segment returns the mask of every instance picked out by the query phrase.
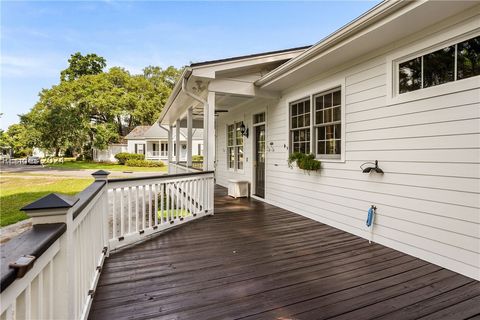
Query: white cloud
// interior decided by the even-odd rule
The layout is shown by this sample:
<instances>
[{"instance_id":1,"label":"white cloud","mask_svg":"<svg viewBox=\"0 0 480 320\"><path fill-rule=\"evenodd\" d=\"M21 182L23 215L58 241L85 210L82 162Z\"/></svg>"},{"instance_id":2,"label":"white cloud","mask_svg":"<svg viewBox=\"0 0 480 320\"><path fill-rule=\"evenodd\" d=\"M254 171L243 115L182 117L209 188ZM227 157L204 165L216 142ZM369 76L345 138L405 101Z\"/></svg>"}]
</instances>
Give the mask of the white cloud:
<instances>
[{"instance_id":1,"label":"white cloud","mask_svg":"<svg viewBox=\"0 0 480 320\"><path fill-rule=\"evenodd\" d=\"M58 75L63 68L64 60L52 55L37 56L17 55L2 55L0 59L1 63L1 73L2 77L41 77Z\"/></svg>"}]
</instances>

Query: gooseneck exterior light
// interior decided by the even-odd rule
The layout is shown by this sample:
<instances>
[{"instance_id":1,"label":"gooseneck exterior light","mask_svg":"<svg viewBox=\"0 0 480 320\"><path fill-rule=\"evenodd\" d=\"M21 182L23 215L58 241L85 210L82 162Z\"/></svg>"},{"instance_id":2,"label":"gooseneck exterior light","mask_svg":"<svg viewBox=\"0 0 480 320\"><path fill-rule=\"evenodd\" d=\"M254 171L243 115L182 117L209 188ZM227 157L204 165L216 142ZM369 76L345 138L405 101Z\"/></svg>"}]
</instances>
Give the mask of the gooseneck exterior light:
<instances>
[{"instance_id":1,"label":"gooseneck exterior light","mask_svg":"<svg viewBox=\"0 0 480 320\"><path fill-rule=\"evenodd\" d=\"M367 173L374 172L381 174L384 174L384 171L380 168L378 166L378 160L375 160L375 163L369 162L364 163L359 167L361 168L363 173ZM365 165L369 165L367 164L375 165L373 166L369 166L364 168Z\"/></svg>"}]
</instances>

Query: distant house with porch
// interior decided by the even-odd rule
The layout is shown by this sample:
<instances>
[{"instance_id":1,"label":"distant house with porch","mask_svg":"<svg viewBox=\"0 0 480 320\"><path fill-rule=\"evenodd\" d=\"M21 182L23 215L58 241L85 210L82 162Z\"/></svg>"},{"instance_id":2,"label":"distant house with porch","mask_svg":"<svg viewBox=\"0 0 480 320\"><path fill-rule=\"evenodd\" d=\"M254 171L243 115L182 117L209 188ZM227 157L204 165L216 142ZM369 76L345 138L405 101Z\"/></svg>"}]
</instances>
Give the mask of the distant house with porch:
<instances>
[{"instance_id":1,"label":"distant house with porch","mask_svg":"<svg viewBox=\"0 0 480 320\"><path fill-rule=\"evenodd\" d=\"M126 152L140 154L144 154L147 160L168 160L168 138L169 132L167 128L155 124L151 126L137 126L125 137L127 144ZM192 155L203 155L203 129L195 129L192 133L192 148L193 152ZM187 155L187 148L186 129L180 131L180 161L186 161ZM174 131L171 136L176 140L176 134ZM173 154L176 154L176 145L173 148Z\"/></svg>"}]
</instances>

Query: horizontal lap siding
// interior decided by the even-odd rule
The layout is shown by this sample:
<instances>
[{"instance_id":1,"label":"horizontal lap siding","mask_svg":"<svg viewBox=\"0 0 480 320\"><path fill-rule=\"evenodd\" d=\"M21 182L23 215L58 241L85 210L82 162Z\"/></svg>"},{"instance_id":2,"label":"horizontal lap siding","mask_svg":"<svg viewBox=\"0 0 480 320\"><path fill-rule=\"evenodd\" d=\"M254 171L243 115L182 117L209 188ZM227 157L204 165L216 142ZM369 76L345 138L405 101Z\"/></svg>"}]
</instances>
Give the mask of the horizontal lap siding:
<instances>
[{"instance_id":1,"label":"horizontal lap siding","mask_svg":"<svg viewBox=\"0 0 480 320\"><path fill-rule=\"evenodd\" d=\"M267 176L266 201L365 238L370 238L370 232L365 223L368 208L373 204L378 208L373 237L375 241L479 279L480 241L480 98L478 89L460 92L387 106L386 91L386 70L385 57L378 57L335 75L284 94L283 99L268 109L268 128L267 143L273 142L277 148L267 154ZM282 145L288 145L288 102L314 92L315 85L322 89L332 79L345 79L345 117L346 141L345 162L323 162L321 172L307 174L297 168L291 169L285 164L289 153ZM385 172L384 176L363 174L359 167L363 162L379 160L379 165Z\"/></svg>"},{"instance_id":2,"label":"horizontal lap siding","mask_svg":"<svg viewBox=\"0 0 480 320\"><path fill-rule=\"evenodd\" d=\"M251 158L252 148L251 144L253 132L251 125L252 107L248 107L241 110L234 110L219 116L216 120L216 183L227 188L229 179L244 180L251 181L251 169L252 171L251 163L252 159ZM240 171L235 171L227 169L227 137L226 126L234 123L235 122L242 122L242 120L248 129L249 127L249 138L244 138L244 170Z\"/></svg>"}]
</instances>

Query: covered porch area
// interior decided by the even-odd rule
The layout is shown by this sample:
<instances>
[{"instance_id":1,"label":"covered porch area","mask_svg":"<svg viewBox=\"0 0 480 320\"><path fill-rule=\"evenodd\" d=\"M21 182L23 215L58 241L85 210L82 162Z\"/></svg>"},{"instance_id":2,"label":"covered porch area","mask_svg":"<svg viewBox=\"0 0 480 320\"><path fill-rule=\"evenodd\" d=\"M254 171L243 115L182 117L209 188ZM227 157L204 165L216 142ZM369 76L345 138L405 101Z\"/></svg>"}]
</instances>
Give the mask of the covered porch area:
<instances>
[{"instance_id":1,"label":"covered porch area","mask_svg":"<svg viewBox=\"0 0 480 320\"><path fill-rule=\"evenodd\" d=\"M142 243L113 254L105 262L90 313L89 319L321 319L472 319L480 315L480 286L477 281L435 265L342 231L263 202L252 199L232 199L226 196L226 189L216 186L215 191L215 214L182 226Z\"/></svg>"}]
</instances>

